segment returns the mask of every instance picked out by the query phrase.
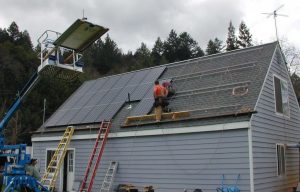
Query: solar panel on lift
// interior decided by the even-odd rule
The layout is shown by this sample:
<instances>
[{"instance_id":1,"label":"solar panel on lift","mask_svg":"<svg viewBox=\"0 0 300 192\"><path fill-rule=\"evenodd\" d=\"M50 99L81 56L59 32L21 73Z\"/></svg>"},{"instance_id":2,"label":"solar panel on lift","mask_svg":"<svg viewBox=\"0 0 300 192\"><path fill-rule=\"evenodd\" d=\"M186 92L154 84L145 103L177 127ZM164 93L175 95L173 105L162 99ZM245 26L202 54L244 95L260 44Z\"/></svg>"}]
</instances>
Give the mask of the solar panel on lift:
<instances>
[{"instance_id":1,"label":"solar panel on lift","mask_svg":"<svg viewBox=\"0 0 300 192\"><path fill-rule=\"evenodd\" d=\"M124 103L125 102L120 102L116 103L112 103L103 111L101 115L94 120L94 122L99 122L103 120L108 120L112 119L115 114L117 113Z\"/></svg>"},{"instance_id":2,"label":"solar panel on lift","mask_svg":"<svg viewBox=\"0 0 300 192\"><path fill-rule=\"evenodd\" d=\"M60 110L56 111L46 123L45 126L48 127L56 125L56 124L64 115L67 111L68 110Z\"/></svg>"},{"instance_id":3,"label":"solar panel on lift","mask_svg":"<svg viewBox=\"0 0 300 192\"><path fill-rule=\"evenodd\" d=\"M153 98L148 98L150 99L144 99L140 101L140 102L130 114L130 116L136 116L145 115L149 113L153 106L154 100Z\"/></svg>"},{"instance_id":4,"label":"solar panel on lift","mask_svg":"<svg viewBox=\"0 0 300 192\"><path fill-rule=\"evenodd\" d=\"M100 114L105 110L108 105L109 104L104 104L106 105L99 105L94 107L87 115L81 123L90 123L95 121L95 119L99 118ZM100 119L99 120L100 122Z\"/></svg>"},{"instance_id":5,"label":"solar panel on lift","mask_svg":"<svg viewBox=\"0 0 300 192\"><path fill-rule=\"evenodd\" d=\"M77 113L69 123L70 124L74 124L81 123L86 117L89 113L94 107L94 106L92 107L85 107L81 108L79 112Z\"/></svg>"},{"instance_id":6,"label":"solar panel on lift","mask_svg":"<svg viewBox=\"0 0 300 192\"><path fill-rule=\"evenodd\" d=\"M146 84L140 84L137 88L130 96L132 101L141 100L143 98L144 98L145 95L147 91L153 87L153 83L150 83Z\"/></svg>"}]
</instances>

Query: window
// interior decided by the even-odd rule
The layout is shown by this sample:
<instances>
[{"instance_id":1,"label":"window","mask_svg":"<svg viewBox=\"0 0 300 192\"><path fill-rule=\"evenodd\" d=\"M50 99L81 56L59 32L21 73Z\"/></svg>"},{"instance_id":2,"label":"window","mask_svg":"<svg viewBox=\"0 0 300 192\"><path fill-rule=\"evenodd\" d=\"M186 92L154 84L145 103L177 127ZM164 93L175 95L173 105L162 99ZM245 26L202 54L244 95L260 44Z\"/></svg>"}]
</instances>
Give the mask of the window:
<instances>
[{"instance_id":1,"label":"window","mask_svg":"<svg viewBox=\"0 0 300 192\"><path fill-rule=\"evenodd\" d=\"M68 172L73 172L74 168L74 155L73 151L68 151Z\"/></svg>"},{"instance_id":2,"label":"window","mask_svg":"<svg viewBox=\"0 0 300 192\"><path fill-rule=\"evenodd\" d=\"M282 80L275 76L274 77L275 97L275 104L276 112L282 114L286 116L289 116L289 104L288 97L289 99L288 90L288 85L286 81Z\"/></svg>"},{"instance_id":3,"label":"window","mask_svg":"<svg viewBox=\"0 0 300 192\"><path fill-rule=\"evenodd\" d=\"M276 144L276 148L277 160L277 175L280 176L285 175L286 170L285 163L285 158L286 160L285 153L285 146L282 144Z\"/></svg>"}]
</instances>

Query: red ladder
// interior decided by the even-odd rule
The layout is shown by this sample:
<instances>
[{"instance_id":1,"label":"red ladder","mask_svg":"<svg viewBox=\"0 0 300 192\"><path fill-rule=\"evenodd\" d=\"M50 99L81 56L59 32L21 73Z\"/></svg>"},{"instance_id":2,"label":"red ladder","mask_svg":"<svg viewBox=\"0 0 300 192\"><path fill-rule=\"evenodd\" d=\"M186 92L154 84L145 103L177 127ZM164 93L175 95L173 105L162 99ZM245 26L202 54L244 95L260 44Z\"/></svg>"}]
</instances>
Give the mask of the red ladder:
<instances>
[{"instance_id":1,"label":"red ladder","mask_svg":"<svg viewBox=\"0 0 300 192\"><path fill-rule=\"evenodd\" d=\"M95 176L103 153L109 131L111 126L111 122L109 121L102 121L100 127L98 134L98 136L95 142L94 147L90 156L88 164L86 169L84 178L83 180L79 191L82 192L91 192ZM96 162L94 162L94 157L97 156ZM101 136L103 133L105 137L101 138ZM93 167L92 176L91 173L91 168ZM98 146L101 141L101 144L98 148Z\"/></svg>"}]
</instances>

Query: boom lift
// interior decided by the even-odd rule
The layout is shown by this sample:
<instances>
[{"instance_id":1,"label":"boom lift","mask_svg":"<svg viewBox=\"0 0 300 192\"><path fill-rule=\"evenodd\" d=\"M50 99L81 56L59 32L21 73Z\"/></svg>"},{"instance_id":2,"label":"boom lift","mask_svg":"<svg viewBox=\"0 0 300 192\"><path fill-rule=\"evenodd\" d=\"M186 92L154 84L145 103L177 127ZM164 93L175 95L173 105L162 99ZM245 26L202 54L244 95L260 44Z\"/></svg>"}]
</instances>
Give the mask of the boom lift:
<instances>
[{"instance_id":1,"label":"boom lift","mask_svg":"<svg viewBox=\"0 0 300 192\"><path fill-rule=\"evenodd\" d=\"M85 20L78 19L62 34L49 30L45 31L38 40L39 46L41 50L39 56L41 63L37 71L30 79L19 93L18 96L0 122L0 156L9 159L5 164L3 172L4 178L3 183L6 187L4 192L17 191L21 191L21 187L27 187L36 192L45 191L49 191L49 189L43 185L33 177L26 174L25 167L30 161L30 154L26 154L26 144L5 145L5 140L3 130L20 106L25 97L27 96L30 91L36 84L42 75L51 75L49 76L68 80L72 80L82 72L83 62L81 53L95 41L108 31L108 29L98 25L95 25ZM52 40L53 34L56 36L56 40Z\"/></svg>"}]
</instances>

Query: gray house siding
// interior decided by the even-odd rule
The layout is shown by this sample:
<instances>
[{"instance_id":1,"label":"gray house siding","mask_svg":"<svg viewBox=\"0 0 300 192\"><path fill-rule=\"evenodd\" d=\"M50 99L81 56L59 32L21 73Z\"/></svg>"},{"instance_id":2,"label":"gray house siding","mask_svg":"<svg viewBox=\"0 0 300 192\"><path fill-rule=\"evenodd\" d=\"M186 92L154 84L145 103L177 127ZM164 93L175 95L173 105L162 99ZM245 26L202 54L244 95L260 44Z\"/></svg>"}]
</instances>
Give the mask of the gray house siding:
<instances>
[{"instance_id":1,"label":"gray house siding","mask_svg":"<svg viewBox=\"0 0 300 192\"><path fill-rule=\"evenodd\" d=\"M252 137L254 177L254 191L257 192L263 191L282 192L290 191L292 187L296 186L299 180L299 153L297 149L286 149L286 176L277 176L277 168L276 143L286 144L291 143L298 143L300 140L300 116L298 104L285 64L278 47L277 47L268 73L259 98L255 110L258 112L252 116L251 121ZM273 75L276 75L282 79L286 80L288 84L289 94L289 99L290 117L284 117L275 113L275 107L274 88Z\"/></svg>"},{"instance_id":2,"label":"gray house siding","mask_svg":"<svg viewBox=\"0 0 300 192\"><path fill-rule=\"evenodd\" d=\"M117 138L112 138L108 140L96 179L95 179L93 191L99 191L105 173L111 160L118 161L119 165L118 171L114 181L115 187L119 184L129 183L140 187L148 185L153 185L158 192L182 191L185 189L191 189L200 188L206 192L215 191L220 186L222 173L226 175L226 184L234 184L238 174L241 174L241 178L238 182L238 185L242 191L249 191L250 180L249 167L248 134L248 129L233 130L195 133L191 134L182 134ZM75 181L81 181L95 140L72 140L69 147L75 149ZM45 160L45 152L46 148L56 147L58 141L51 142L33 142L34 153L34 157L40 159L41 170L44 170Z\"/></svg>"}]
</instances>

